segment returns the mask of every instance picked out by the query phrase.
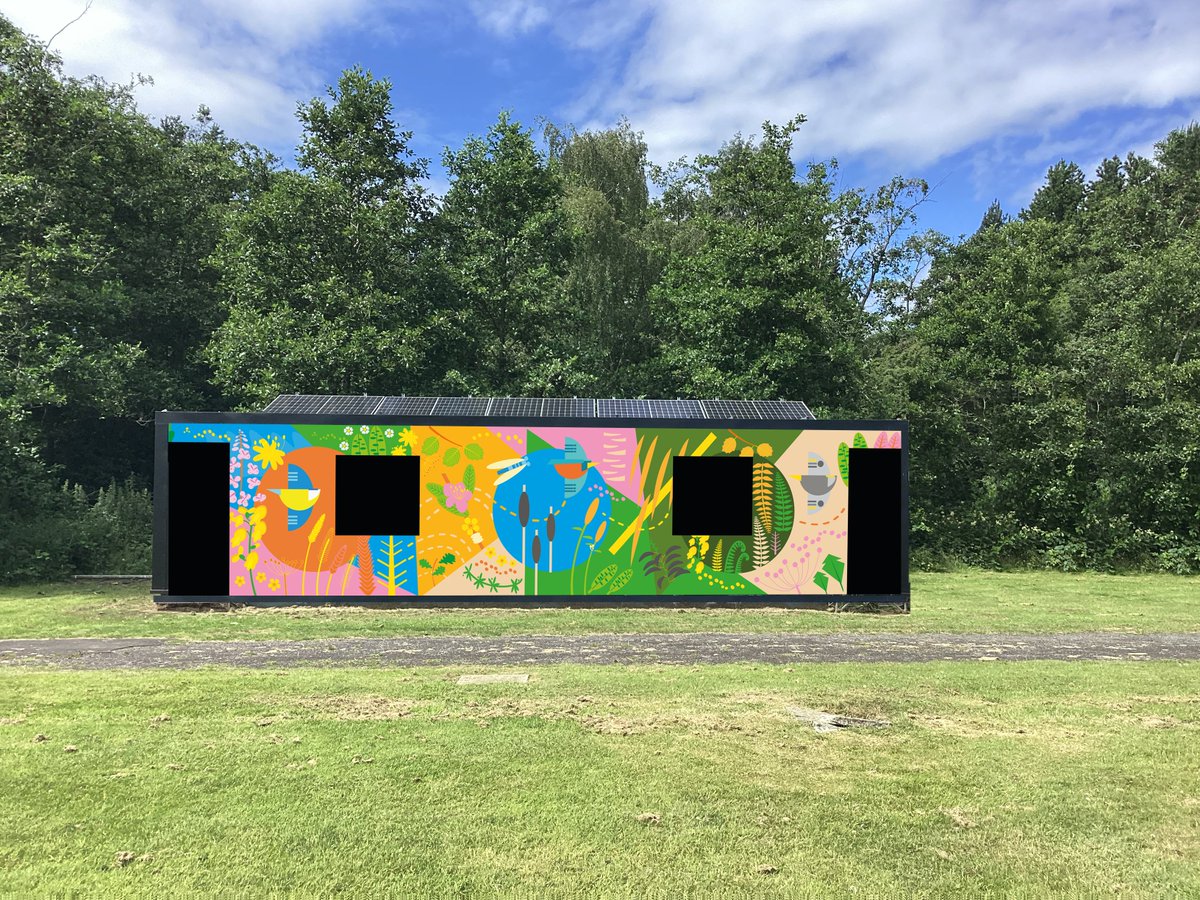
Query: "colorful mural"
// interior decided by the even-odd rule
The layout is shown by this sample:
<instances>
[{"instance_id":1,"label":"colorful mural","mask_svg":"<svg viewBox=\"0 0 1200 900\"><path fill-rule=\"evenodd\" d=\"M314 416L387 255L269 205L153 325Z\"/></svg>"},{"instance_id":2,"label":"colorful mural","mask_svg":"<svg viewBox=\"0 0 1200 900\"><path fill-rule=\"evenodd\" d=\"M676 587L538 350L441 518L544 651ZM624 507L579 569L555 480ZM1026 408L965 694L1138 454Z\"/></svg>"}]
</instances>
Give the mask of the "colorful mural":
<instances>
[{"instance_id":1,"label":"colorful mural","mask_svg":"<svg viewBox=\"0 0 1200 900\"><path fill-rule=\"evenodd\" d=\"M899 448L900 432L759 429L631 427L483 426L394 424L314 425L173 423L169 440L229 443L229 578L231 595L326 601L344 597L399 598L450 596L571 596L591 597L708 595L730 598L770 595L844 595L846 578L848 460L850 447ZM341 535L336 521L336 458L345 455L420 457L420 533L416 535ZM753 514L749 533L683 535L673 533L673 459L683 455L751 458Z\"/></svg>"}]
</instances>

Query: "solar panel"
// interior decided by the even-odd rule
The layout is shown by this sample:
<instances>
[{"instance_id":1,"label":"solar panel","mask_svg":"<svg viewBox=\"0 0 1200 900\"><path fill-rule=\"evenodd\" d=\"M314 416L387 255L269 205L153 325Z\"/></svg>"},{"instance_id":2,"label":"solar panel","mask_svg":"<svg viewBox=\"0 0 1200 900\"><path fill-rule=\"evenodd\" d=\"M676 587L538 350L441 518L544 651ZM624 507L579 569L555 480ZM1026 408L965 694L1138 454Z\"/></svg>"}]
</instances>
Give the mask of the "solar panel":
<instances>
[{"instance_id":1,"label":"solar panel","mask_svg":"<svg viewBox=\"0 0 1200 900\"><path fill-rule=\"evenodd\" d=\"M488 411L488 416L541 416L543 400L539 398L494 398Z\"/></svg>"},{"instance_id":2,"label":"solar panel","mask_svg":"<svg viewBox=\"0 0 1200 900\"><path fill-rule=\"evenodd\" d=\"M596 413L596 401L592 399L574 398L545 398L543 402L542 416L554 417L593 418Z\"/></svg>"},{"instance_id":3,"label":"solar panel","mask_svg":"<svg viewBox=\"0 0 1200 900\"><path fill-rule=\"evenodd\" d=\"M646 418L650 417L649 401L642 399L599 399L597 403L597 416L602 417L633 418Z\"/></svg>"},{"instance_id":4,"label":"solar panel","mask_svg":"<svg viewBox=\"0 0 1200 900\"><path fill-rule=\"evenodd\" d=\"M317 411L320 415L368 415L374 413L378 407L382 398L376 396L354 395L334 395L326 398L324 402Z\"/></svg>"},{"instance_id":5,"label":"solar panel","mask_svg":"<svg viewBox=\"0 0 1200 900\"><path fill-rule=\"evenodd\" d=\"M703 418L703 411L699 401L691 399L651 399L647 401L650 416L654 418Z\"/></svg>"},{"instance_id":6,"label":"solar panel","mask_svg":"<svg viewBox=\"0 0 1200 900\"><path fill-rule=\"evenodd\" d=\"M796 400L771 400L619 399L558 398L414 397L338 395L281 394L262 410L270 414L335 415L375 415L398 419L434 415L477 417L489 416L594 418L698 419L813 420L815 416L804 402Z\"/></svg>"},{"instance_id":7,"label":"solar panel","mask_svg":"<svg viewBox=\"0 0 1200 900\"><path fill-rule=\"evenodd\" d=\"M327 397L320 395L291 394L293 395L280 395L268 406L268 410L273 413L315 414Z\"/></svg>"},{"instance_id":8,"label":"solar panel","mask_svg":"<svg viewBox=\"0 0 1200 900\"><path fill-rule=\"evenodd\" d=\"M764 419L813 419L812 413L803 402L797 401L780 400L778 401L750 401L757 410L760 417Z\"/></svg>"},{"instance_id":9,"label":"solar panel","mask_svg":"<svg viewBox=\"0 0 1200 900\"><path fill-rule=\"evenodd\" d=\"M705 400L701 402L706 417L717 419L731 418L758 419L760 416L752 401L726 400Z\"/></svg>"},{"instance_id":10,"label":"solar panel","mask_svg":"<svg viewBox=\"0 0 1200 900\"><path fill-rule=\"evenodd\" d=\"M382 398L379 407L375 410L376 415L398 418L404 418L414 416L424 416L430 414L438 398L432 397L400 397L391 396Z\"/></svg>"},{"instance_id":11,"label":"solar panel","mask_svg":"<svg viewBox=\"0 0 1200 900\"><path fill-rule=\"evenodd\" d=\"M491 398L485 397L439 397L433 408L433 415L474 416L483 416L488 408Z\"/></svg>"}]
</instances>

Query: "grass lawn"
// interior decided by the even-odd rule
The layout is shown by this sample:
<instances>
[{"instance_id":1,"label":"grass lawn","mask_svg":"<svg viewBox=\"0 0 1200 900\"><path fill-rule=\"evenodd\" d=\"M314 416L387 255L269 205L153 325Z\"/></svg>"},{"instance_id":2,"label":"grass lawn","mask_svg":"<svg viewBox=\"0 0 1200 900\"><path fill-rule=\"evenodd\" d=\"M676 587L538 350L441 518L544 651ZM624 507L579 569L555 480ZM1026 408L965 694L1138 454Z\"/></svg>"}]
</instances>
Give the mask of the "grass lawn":
<instances>
[{"instance_id":1,"label":"grass lawn","mask_svg":"<svg viewBox=\"0 0 1200 900\"><path fill-rule=\"evenodd\" d=\"M134 672L0 671L0 895L72 895L175 896L191 892L222 895L735 897L862 896L1200 896L1200 665L1179 663L940 663L915 665L632 667L553 666L531 670L531 683L459 687L453 680L463 669ZM890 719L894 728L819 735L786 712L789 704Z\"/></svg>"},{"instance_id":2,"label":"grass lawn","mask_svg":"<svg viewBox=\"0 0 1200 900\"><path fill-rule=\"evenodd\" d=\"M807 632L925 632L1194 631L1200 628L1200 577L1075 575L1042 572L1004 573L972 571L960 573L914 574L911 615L844 613L771 609L451 609L373 610L355 607L244 608L222 613L156 610L145 586L44 585L0 588L0 637L159 636L186 639L247 639L464 634L481 635L726 631L730 632L802 631Z\"/></svg>"}]
</instances>

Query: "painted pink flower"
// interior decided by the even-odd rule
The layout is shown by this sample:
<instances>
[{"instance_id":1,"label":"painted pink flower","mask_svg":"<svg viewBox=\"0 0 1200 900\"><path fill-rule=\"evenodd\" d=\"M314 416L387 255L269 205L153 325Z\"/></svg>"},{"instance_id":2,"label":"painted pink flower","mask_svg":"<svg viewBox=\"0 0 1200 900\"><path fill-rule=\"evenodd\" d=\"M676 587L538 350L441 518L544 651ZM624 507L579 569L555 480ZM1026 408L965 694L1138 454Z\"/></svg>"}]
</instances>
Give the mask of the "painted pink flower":
<instances>
[{"instance_id":1,"label":"painted pink flower","mask_svg":"<svg viewBox=\"0 0 1200 900\"><path fill-rule=\"evenodd\" d=\"M256 475L260 474L260 470L258 466L252 462L248 465L247 469L248 475Z\"/></svg>"},{"instance_id":2,"label":"painted pink flower","mask_svg":"<svg viewBox=\"0 0 1200 900\"><path fill-rule=\"evenodd\" d=\"M447 483L444 487L444 492L447 508L453 507L461 513L465 513L472 495L472 491L466 488L465 484L460 482L456 483Z\"/></svg>"},{"instance_id":3,"label":"painted pink flower","mask_svg":"<svg viewBox=\"0 0 1200 900\"><path fill-rule=\"evenodd\" d=\"M250 459L250 454L248 449L244 448L239 449L237 455L239 460L246 460Z\"/></svg>"},{"instance_id":4,"label":"painted pink flower","mask_svg":"<svg viewBox=\"0 0 1200 900\"><path fill-rule=\"evenodd\" d=\"M239 506L245 507L250 505L250 495L243 491L238 496L238 502Z\"/></svg>"},{"instance_id":5,"label":"painted pink flower","mask_svg":"<svg viewBox=\"0 0 1200 900\"><path fill-rule=\"evenodd\" d=\"M266 498L264 493L260 492L255 494L254 499L255 503L261 504Z\"/></svg>"},{"instance_id":6,"label":"painted pink flower","mask_svg":"<svg viewBox=\"0 0 1200 900\"><path fill-rule=\"evenodd\" d=\"M246 484L247 488L252 490L256 488L260 483L260 479L252 477L247 480Z\"/></svg>"},{"instance_id":7,"label":"painted pink flower","mask_svg":"<svg viewBox=\"0 0 1200 900\"><path fill-rule=\"evenodd\" d=\"M229 501L231 505L236 504L237 502L237 497L235 491L231 490L229 493Z\"/></svg>"}]
</instances>

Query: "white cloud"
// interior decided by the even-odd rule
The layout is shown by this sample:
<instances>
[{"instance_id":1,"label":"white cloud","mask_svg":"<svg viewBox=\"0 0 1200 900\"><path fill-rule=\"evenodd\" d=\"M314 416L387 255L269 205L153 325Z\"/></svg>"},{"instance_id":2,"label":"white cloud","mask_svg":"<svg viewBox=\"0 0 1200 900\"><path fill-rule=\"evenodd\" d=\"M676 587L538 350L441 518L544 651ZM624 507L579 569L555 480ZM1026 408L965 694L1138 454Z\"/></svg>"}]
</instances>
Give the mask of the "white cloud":
<instances>
[{"instance_id":1,"label":"white cloud","mask_svg":"<svg viewBox=\"0 0 1200 900\"><path fill-rule=\"evenodd\" d=\"M663 160L713 149L736 132L754 132L765 118L780 122L799 112L809 117L798 139L798 151L806 155L862 154L907 166L923 166L986 141L1064 127L1087 111L1107 108L1156 109L1200 94L1200 6L1191 1L1126 3L1109 0L974 0L812 0L745 0L739 3L647 0L624 13L625 34L633 33L635 20L645 22L636 43L618 69L604 68L568 114L587 125L604 126L623 114L646 133L653 158Z\"/></svg>"},{"instance_id":2,"label":"white cloud","mask_svg":"<svg viewBox=\"0 0 1200 900\"><path fill-rule=\"evenodd\" d=\"M320 93L328 77L304 60L304 51L336 30L361 29L398 4L355 0L196 0L189 2L130 0L96 0L86 14L56 37L51 47L63 57L65 72L78 76L95 74L111 81L126 82L135 74L151 75L155 84L136 89L139 107L153 118L171 115L191 116L201 103L209 106L216 120L231 134L287 154L300 133L294 115L297 102ZM84 10L85 0L42 0L38 3L0 2L0 9L22 29L45 41Z\"/></svg>"}]
</instances>

